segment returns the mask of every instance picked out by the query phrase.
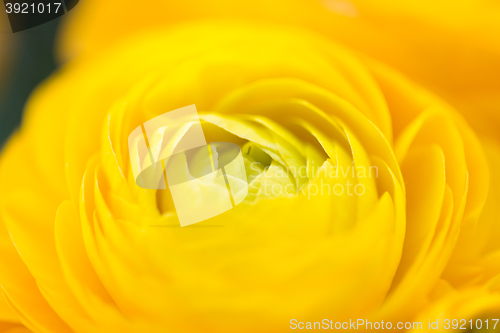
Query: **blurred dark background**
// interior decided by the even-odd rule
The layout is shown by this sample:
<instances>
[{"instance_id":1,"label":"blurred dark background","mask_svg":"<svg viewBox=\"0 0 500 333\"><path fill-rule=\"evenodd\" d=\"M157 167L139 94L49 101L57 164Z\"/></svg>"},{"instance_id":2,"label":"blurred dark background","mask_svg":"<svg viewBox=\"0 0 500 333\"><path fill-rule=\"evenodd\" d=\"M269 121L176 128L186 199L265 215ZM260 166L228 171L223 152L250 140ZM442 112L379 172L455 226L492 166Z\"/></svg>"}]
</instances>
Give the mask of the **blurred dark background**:
<instances>
[{"instance_id":1,"label":"blurred dark background","mask_svg":"<svg viewBox=\"0 0 500 333\"><path fill-rule=\"evenodd\" d=\"M2 148L6 140L19 125L21 121L24 106L34 88L52 73L56 68L56 64L54 54L54 43L56 30L62 19L61 17L36 27L23 31L14 34L10 31L0 31L3 34L10 34L11 43L7 47L13 48L4 71L0 75L3 75L3 81L0 87L0 144Z\"/></svg>"}]
</instances>

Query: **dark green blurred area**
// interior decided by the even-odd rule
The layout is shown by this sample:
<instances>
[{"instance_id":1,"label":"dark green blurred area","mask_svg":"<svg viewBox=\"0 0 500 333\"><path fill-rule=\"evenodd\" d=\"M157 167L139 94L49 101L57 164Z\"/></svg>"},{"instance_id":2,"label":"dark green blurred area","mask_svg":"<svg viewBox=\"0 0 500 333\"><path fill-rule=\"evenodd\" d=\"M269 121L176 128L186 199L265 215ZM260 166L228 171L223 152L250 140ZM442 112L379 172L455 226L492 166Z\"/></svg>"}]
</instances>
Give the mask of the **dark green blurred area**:
<instances>
[{"instance_id":1,"label":"dark green blurred area","mask_svg":"<svg viewBox=\"0 0 500 333\"><path fill-rule=\"evenodd\" d=\"M5 76L0 91L0 143L2 147L9 136L18 128L21 121L25 104L35 87L51 74L55 70L56 66L54 54L54 42L56 30L62 18L59 18L42 25L20 32L14 34L9 31L1 31L2 34L12 34L13 43L12 48L12 54L7 65L7 70L0 74Z\"/></svg>"}]
</instances>

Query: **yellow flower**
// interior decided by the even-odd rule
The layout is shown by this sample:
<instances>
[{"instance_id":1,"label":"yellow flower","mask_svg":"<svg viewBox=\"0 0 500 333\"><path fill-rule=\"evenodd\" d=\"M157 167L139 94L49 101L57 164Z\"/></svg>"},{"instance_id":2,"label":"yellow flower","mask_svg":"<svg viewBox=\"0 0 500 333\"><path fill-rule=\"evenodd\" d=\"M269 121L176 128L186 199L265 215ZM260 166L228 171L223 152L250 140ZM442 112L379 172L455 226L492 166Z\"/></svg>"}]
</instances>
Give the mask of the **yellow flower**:
<instances>
[{"instance_id":1,"label":"yellow flower","mask_svg":"<svg viewBox=\"0 0 500 333\"><path fill-rule=\"evenodd\" d=\"M140 31L156 29L184 21L203 18L224 18L253 20L304 27L320 33L379 60L404 73L414 81L439 94L466 116L468 121L483 133L499 138L497 128L500 124L500 100L498 96L500 69L499 61L500 53L500 6L496 1L474 0L381 0L377 1L365 0L218 0L201 1L189 0L151 1L143 5L119 1L108 1L88 0L80 4L75 16L68 20L61 36L61 57L66 59L82 51L97 52L120 39ZM478 118L478 110L485 115Z\"/></svg>"},{"instance_id":2,"label":"yellow flower","mask_svg":"<svg viewBox=\"0 0 500 333\"><path fill-rule=\"evenodd\" d=\"M6 78L9 75L6 75L8 65L12 62L12 57L13 53L12 50L14 46L14 38L12 34L7 15L2 13L0 16L0 98L5 97L5 94L2 94L4 86L8 84ZM26 331L19 323L19 318L10 307L5 300L1 296L0 301L0 332L9 332L14 333L16 332L21 333ZM0 245L2 249L6 246L10 247L12 242L8 241L6 245L3 239ZM4 117L7 110L3 109L0 111Z\"/></svg>"},{"instance_id":3,"label":"yellow flower","mask_svg":"<svg viewBox=\"0 0 500 333\"><path fill-rule=\"evenodd\" d=\"M23 125L6 146L0 161L1 248L0 281L5 298L24 324L33 332L288 332L290 321L348 320L360 318L389 321L409 321L453 292L463 293L480 289L470 300L469 316L487 316L496 304L485 308L483 299L496 298L498 270L490 256L498 252L498 230L492 230L499 213L487 211L498 201L488 194L488 162L477 139L462 118L452 108L383 65L355 54L318 36L299 30L221 22L194 24L138 35L97 54L88 54L66 65L35 92L27 105ZM208 142L231 141L242 146L251 192L244 203L223 214L190 227L180 228L168 190L145 190L135 184L128 158L127 136L135 127L156 116L187 105L196 104ZM469 237L481 237L473 231L485 227L492 242L479 238L478 248L462 259ZM459 269L471 264L483 273L478 277ZM447 266L451 257L459 270ZM265 186L278 190L269 194ZM490 162L499 161L496 152Z\"/></svg>"}]
</instances>

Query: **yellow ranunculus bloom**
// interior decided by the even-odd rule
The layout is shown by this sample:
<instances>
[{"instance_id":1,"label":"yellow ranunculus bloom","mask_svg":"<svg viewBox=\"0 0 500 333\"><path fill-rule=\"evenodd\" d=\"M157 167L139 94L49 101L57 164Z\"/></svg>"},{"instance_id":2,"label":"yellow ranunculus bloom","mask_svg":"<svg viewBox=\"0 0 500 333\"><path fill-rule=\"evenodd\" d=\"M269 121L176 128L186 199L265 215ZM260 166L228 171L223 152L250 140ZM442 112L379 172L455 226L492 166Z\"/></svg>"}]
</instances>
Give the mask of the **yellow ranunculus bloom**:
<instances>
[{"instance_id":1,"label":"yellow ranunculus bloom","mask_svg":"<svg viewBox=\"0 0 500 333\"><path fill-rule=\"evenodd\" d=\"M498 138L500 99L498 95L500 88L500 39L500 5L497 1L479 0L266 0L202 0L154 0L144 4L114 1L87 0L81 4L74 16L62 31L61 40L61 58L68 58L82 51L97 52L120 39L141 31L153 30L180 22L203 18L224 18L254 20L308 28L362 52L399 70L420 84L444 98L465 115L470 123L484 134ZM477 117L478 112L484 113L482 117Z\"/></svg>"},{"instance_id":2,"label":"yellow ranunculus bloom","mask_svg":"<svg viewBox=\"0 0 500 333\"><path fill-rule=\"evenodd\" d=\"M488 171L500 161L497 143L482 145L454 109L380 63L359 56L318 36L299 30L221 22L204 22L138 35L97 54L86 54L66 66L40 87L28 102L23 125L7 144L0 161L1 242L0 285L8 302L25 326L35 332L288 332L290 320L306 321L363 319L398 322L414 320L421 315L447 309L467 298L467 316L482 318L498 310L499 240L497 201L498 178ZM126 137L134 128L158 115L191 104L196 104L208 141L236 142L242 147L251 192L244 203L223 214L190 227L179 228L168 190L146 190L136 186L129 163Z\"/></svg>"}]
</instances>

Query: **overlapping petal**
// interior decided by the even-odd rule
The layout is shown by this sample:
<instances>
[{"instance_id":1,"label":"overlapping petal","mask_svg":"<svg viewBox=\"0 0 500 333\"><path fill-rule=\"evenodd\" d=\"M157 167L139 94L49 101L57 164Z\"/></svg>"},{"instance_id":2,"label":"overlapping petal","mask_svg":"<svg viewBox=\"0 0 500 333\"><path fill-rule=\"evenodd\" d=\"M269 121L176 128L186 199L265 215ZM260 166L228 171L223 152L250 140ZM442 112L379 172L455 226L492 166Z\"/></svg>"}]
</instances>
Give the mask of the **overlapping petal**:
<instances>
[{"instance_id":1,"label":"overlapping petal","mask_svg":"<svg viewBox=\"0 0 500 333\"><path fill-rule=\"evenodd\" d=\"M29 329L36 332L129 332L244 331L285 331L292 316L305 320L362 318L411 319L430 306L430 298L441 281L458 278L447 266L452 258L461 258L458 245L490 220L486 220L489 164L495 165L496 159L487 160L474 134L452 108L382 65L358 57L343 48L307 32L244 24L200 23L135 37L99 55L88 55L69 64L38 89L29 102L23 126L6 147L0 163L2 237L5 245L0 282L9 303ZM192 103L197 106L208 142L227 141L241 144L251 192L244 203L223 214L187 228L179 228L169 190L148 190L136 186L129 162L127 136L135 127L156 116ZM481 266L493 286L497 273L490 257L481 257ZM460 274L456 288L477 282ZM363 195L349 195L349 184L363 188ZM348 184L340 196L331 191ZM282 192L265 192L270 186Z\"/></svg>"}]
</instances>

